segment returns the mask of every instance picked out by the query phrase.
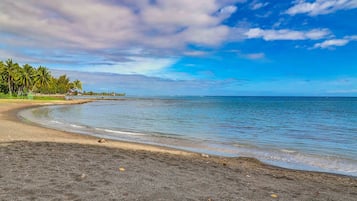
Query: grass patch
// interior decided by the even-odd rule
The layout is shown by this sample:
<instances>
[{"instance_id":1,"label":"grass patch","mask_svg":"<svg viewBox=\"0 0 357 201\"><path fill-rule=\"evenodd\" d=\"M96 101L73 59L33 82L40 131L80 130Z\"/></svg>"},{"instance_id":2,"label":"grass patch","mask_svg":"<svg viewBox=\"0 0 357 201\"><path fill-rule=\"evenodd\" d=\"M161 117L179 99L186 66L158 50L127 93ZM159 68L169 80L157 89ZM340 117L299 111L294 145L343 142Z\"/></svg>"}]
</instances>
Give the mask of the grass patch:
<instances>
[{"instance_id":1,"label":"grass patch","mask_svg":"<svg viewBox=\"0 0 357 201\"><path fill-rule=\"evenodd\" d=\"M34 95L33 100L65 100L65 96L35 96Z\"/></svg>"},{"instance_id":2,"label":"grass patch","mask_svg":"<svg viewBox=\"0 0 357 201\"><path fill-rule=\"evenodd\" d=\"M8 94L6 94L0 93L0 99L27 99L27 96L11 96Z\"/></svg>"},{"instance_id":3,"label":"grass patch","mask_svg":"<svg viewBox=\"0 0 357 201\"><path fill-rule=\"evenodd\" d=\"M40 96L34 96L30 99L37 100L65 100L65 96L50 96L42 95ZM17 96L15 95L11 96L8 94L6 94L0 93L0 99L29 99L28 96Z\"/></svg>"}]
</instances>

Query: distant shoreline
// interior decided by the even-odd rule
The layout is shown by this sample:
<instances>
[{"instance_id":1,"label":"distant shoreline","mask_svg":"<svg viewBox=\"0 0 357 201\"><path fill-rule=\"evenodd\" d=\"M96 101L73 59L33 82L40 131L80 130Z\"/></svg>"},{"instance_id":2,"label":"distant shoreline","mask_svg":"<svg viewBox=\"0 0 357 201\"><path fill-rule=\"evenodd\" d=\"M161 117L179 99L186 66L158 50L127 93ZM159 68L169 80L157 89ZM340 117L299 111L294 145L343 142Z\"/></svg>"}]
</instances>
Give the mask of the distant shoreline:
<instances>
[{"instance_id":1,"label":"distant shoreline","mask_svg":"<svg viewBox=\"0 0 357 201\"><path fill-rule=\"evenodd\" d=\"M67 100L124 100L128 99L124 96L96 96L92 95L94 96L65 96L63 97Z\"/></svg>"}]
</instances>

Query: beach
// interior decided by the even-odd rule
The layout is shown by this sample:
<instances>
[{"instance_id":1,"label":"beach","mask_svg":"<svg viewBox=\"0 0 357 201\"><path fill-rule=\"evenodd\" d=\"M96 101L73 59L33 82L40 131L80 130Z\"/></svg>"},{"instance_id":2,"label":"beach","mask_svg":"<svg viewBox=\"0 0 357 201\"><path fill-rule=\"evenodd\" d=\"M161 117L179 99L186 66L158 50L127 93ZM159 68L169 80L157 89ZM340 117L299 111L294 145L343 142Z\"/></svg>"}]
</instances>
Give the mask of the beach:
<instances>
[{"instance_id":1,"label":"beach","mask_svg":"<svg viewBox=\"0 0 357 201\"><path fill-rule=\"evenodd\" d=\"M333 174L293 170L286 169L264 164L253 158L232 158L211 156L163 147L109 140L99 143L98 138L44 128L21 120L17 116L17 112L25 108L53 104L75 104L86 103L80 100L51 102L19 100L0 100L0 156L2 160L0 164L0 200L352 200L357 197L357 178L353 177Z\"/></svg>"}]
</instances>

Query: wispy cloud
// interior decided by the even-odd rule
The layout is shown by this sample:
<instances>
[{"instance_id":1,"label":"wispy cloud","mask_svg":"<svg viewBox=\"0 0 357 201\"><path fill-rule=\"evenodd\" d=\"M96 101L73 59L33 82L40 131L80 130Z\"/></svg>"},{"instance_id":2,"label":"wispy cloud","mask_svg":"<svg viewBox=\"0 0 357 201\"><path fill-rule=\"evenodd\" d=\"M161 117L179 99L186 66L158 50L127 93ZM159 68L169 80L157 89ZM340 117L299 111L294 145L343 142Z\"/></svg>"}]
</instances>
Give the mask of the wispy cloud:
<instances>
[{"instance_id":1,"label":"wispy cloud","mask_svg":"<svg viewBox=\"0 0 357 201\"><path fill-rule=\"evenodd\" d=\"M209 52L203 51L193 50L195 51L185 51L183 54L187 56L203 56L209 54Z\"/></svg>"},{"instance_id":2,"label":"wispy cloud","mask_svg":"<svg viewBox=\"0 0 357 201\"><path fill-rule=\"evenodd\" d=\"M346 36L345 39L352 40L353 41L357 41L357 35L352 35L350 36Z\"/></svg>"},{"instance_id":3,"label":"wispy cloud","mask_svg":"<svg viewBox=\"0 0 357 201\"><path fill-rule=\"evenodd\" d=\"M250 6L252 10L257 10L266 6L270 4L267 2L260 2L256 0L254 1L250 4Z\"/></svg>"},{"instance_id":4,"label":"wispy cloud","mask_svg":"<svg viewBox=\"0 0 357 201\"><path fill-rule=\"evenodd\" d=\"M305 13L312 16L327 14L335 12L339 10L346 10L353 9L357 8L357 1L355 0L317 0L313 2L303 0L299 0L295 2L295 5L290 8L285 12L290 15L294 15L298 14Z\"/></svg>"},{"instance_id":5,"label":"wispy cloud","mask_svg":"<svg viewBox=\"0 0 357 201\"><path fill-rule=\"evenodd\" d=\"M265 54L263 53L251 53L249 54L239 54L244 58L246 58L252 60L260 60L265 58Z\"/></svg>"},{"instance_id":6,"label":"wispy cloud","mask_svg":"<svg viewBox=\"0 0 357 201\"><path fill-rule=\"evenodd\" d=\"M54 76L65 74L71 79L79 79L83 82L84 90L88 91L93 90L101 90L107 92L107 91L124 92L128 95L216 95L221 93L225 93L224 89L229 88L233 85L235 86L240 85L242 81L234 79L214 80L177 80L160 78L160 77L140 75L127 75L111 73L86 72L59 70L52 69L51 71Z\"/></svg>"},{"instance_id":7,"label":"wispy cloud","mask_svg":"<svg viewBox=\"0 0 357 201\"><path fill-rule=\"evenodd\" d=\"M232 14L237 11L237 7L235 6L230 5L230 6L223 7L223 8L219 10L219 16L223 17L224 18L228 17Z\"/></svg>"},{"instance_id":8,"label":"wispy cloud","mask_svg":"<svg viewBox=\"0 0 357 201\"><path fill-rule=\"evenodd\" d=\"M333 39L329 40L326 40L321 43L316 43L314 46L314 48L322 48L322 49L331 47L336 46L345 46L349 41L350 40L342 39Z\"/></svg>"},{"instance_id":9,"label":"wispy cloud","mask_svg":"<svg viewBox=\"0 0 357 201\"><path fill-rule=\"evenodd\" d=\"M324 38L330 35L330 31L327 29L314 29L307 31L298 31L287 29L274 30L270 29L271 30L266 30L259 28L252 28L245 32L245 35L249 38L262 38L267 41L280 40L315 40Z\"/></svg>"},{"instance_id":10,"label":"wispy cloud","mask_svg":"<svg viewBox=\"0 0 357 201\"><path fill-rule=\"evenodd\" d=\"M346 36L342 39L332 39L326 40L320 43L316 43L313 47L312 49L319 48L324 49L329 48L333 48L339 46L344 46L348 44L348 43L352 41L356 41L357 39L357 35L353 35L351 36Z\"/></svg>"},{"instance_id":11,"label":"wispy cloud","mask_svg":"<svg viewBox=\"0 0 357 201\"><path fill-rule=\"evenodd\" d=\"M137 74L152 75L159 72L164 69L176 63L177 59L175 58L155 58L147 57L149 58L141 57L130 57L128 58L132 60L131 61L123 62L117 62L111 65L96 65L95 67L87 69L87 71L98 72L109 72L113 73L130 74Z\"/></svg>"}]
</instances>

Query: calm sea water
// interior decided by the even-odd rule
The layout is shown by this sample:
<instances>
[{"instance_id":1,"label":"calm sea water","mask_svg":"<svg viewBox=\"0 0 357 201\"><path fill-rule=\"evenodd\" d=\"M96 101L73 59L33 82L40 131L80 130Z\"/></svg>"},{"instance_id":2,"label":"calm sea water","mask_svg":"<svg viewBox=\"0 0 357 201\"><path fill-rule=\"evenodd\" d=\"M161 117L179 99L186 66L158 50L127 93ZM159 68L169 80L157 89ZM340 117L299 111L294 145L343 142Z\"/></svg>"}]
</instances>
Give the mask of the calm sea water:
<instances>
[{"instance_id":1,"label":"calm sea water","mask_svg":"<svg viewBox=\"0 0 357 201\"><path fill-rule=\"evenodd\" d=\"M241 156L254 157L271 164L290 168L338 173L357 176L357 98L317 98L295 97L167 97L157 98L130 98L123 100L100 101L79 105L51 106L27 110L20 113L24 118L51 128L115 139L161 145L193 151L224 156Z\"/></svg>"}]
</instances>

